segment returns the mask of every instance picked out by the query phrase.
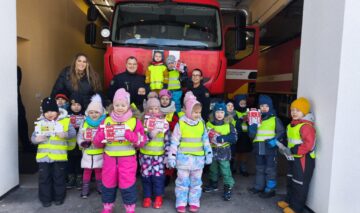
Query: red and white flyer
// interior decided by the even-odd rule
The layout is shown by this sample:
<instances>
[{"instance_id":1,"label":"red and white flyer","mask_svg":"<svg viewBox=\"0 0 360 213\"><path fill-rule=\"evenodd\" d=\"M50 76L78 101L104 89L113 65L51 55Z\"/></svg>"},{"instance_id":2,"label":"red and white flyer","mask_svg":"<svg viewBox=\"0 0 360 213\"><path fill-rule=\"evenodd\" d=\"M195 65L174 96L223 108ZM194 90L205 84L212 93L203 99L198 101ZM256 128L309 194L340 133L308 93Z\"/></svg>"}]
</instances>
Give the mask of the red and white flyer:
<instances>
[{"instance_id":1,"label":"red and white flyer","mask_svg":"<svg viewBox=\"0 0 360 213\"><path fill-rule=\"evenodd\" d=\"M144 122L145 130L149 132L155 129L159 130L164 133L169 129L169 125L165 118L159 118L153 117L146 115L145 118Z\"/></svg>"},{"instance_id":2,"label":"red and white flyer","mask_svg":"<svg viewBox=\"0 0 360 213\"><path fill-rule=\"evenodd\" d=\"M106 125L104 131L105 129L105 139L108 141L125 141L125 137L126 125L124 124L118 124L114 125Z\"/></svg>"},{"instance_id":3,"label":"red and white flyer","mask_svg":"<svg viewBox=\"0 0 360 213\"><path fill-rule=\"evenodd\" d=\"M260 126L261 122L261 114L260 110L255 108L251 108L248 112L248 121L249 125L256 124L259 126Z\"/></svg>"},{"instance_id":4,"label":"red and white flyer","mask_svg":"<svg viewBox=\"0 0 360 213\"><path fill-rule=\"evenodd\" d=\"M70 115L70 122L73 126L75 128L79 128L83 121L84 121L85 117L82 115Z\"/></svg>"},{"instance_id":5,"label":"red and white flyer","mask_svg":"<svg viewBox=\"0 0 360 213\"><path fill-rule=\"evenodd\" d=\"M94 136L95 136L97 129L98 128L87 128L85 131L83 136L86 141L92 141Z\"/></svg>"}]
</instances>

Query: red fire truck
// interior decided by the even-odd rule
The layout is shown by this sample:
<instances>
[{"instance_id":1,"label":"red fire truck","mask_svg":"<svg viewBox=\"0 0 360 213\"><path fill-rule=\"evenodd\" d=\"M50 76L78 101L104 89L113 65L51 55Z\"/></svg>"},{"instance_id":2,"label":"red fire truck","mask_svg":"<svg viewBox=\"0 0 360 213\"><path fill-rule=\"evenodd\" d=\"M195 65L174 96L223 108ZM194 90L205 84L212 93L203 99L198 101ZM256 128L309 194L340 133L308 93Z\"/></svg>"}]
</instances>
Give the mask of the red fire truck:
<instances>
[{"instance_id":1,"label":"red fire truck","mask_svg":"<svg viewBox=\"0 0 360 213\"><path fill-rule=\"evenodd\" d=\"M258 52L258 27L245 27L246 19L241 12L223 13L217 0L164 0L134 1L116 0L114 10L108 33L108 42L104 59L105 68L104 72L105 86L106 88L114 75L125 71L125 60L130 56L134 56L138 59L139 67L138 71L143 74L151 61L153 50L163 50L166 58L169 54L175 55L177 59L185 63L190 71L199 67L203 72L205 85L212 95L227 93L232 94L242 92L247 92L247 83L255 81L256 76Z\"/></svg>"}]
</instances>

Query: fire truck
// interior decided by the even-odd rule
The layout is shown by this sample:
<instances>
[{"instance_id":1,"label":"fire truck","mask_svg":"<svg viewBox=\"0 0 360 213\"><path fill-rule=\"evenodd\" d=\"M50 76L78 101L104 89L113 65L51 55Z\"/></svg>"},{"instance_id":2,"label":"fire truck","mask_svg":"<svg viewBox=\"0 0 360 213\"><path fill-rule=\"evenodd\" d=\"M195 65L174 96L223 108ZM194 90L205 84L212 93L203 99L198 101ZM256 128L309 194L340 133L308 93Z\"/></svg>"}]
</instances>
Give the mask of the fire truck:
<instances>
[{"instance_id":1,"label":"fire truck","mask_svg":"<svg viewBox=\"0 0 360 213\"><path fill-rule=\"evenodd\" d=\"M130 56L135 56L138 60L138 73L144 74L152 59L153 50L162 50L166 58L169 54L174 55L180 61L186 64L188 71L198 68L203 71L204 83L212 95L220 95L227 93L230 97L237 93L247 93L248 84L256 81L257 63L259 51L258 26L246 26L246 16L241 11L223 12L217 0L162 0L136 1L116 0L112 17L109 26L102 29L101 34L106 40L107 45L104 57L104 73L105 87L107 87L114 75L125 71L125 60ZM88 24L86 32L86 41L90 44L95 43L95 24Z\"/></svg>"}]
</instances>

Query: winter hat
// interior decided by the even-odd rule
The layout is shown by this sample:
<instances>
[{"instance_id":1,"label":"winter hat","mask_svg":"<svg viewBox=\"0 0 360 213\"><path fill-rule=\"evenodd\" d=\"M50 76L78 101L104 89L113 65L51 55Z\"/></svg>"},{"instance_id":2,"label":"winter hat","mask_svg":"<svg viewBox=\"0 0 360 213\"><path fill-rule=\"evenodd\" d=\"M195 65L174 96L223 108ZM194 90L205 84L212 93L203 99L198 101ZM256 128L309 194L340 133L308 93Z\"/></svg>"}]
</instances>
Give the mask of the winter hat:
<instances>
[{"instance_id":1,"label":"winter hat","mask_svg":"<svg viewBox=\"0 0 360 213\"><path fill-rule=\"evenodd\" d=\"M85 112L85 115L88 116L88 112L91 111L96 111L101 113L99 114L104 114L104 108L102 104L102 100L99 94L96 94L91 97L91 100Z\"/></svg>"},{"instance_id":2,"label":"winter hat","mask_svg":"<svg viewBox=\"0 0 360 213\"><path fill-rule=\"evenodd\" d=\"M299 110L305 115L309 113L310 111L310 102L306 99L307 98L301 97L297 99L292 102L290 108L295 108Z\"/></svg>"},{"instance_id":3,"label":"winter hat","mask_svg":"<svg viewBox=\"0 0 360 213\"><path fill-rule=\"evenodd\" d=\"M155 91L151 91L151 93L150 91L147 97L147 99L154 98L158 98L159 97L157 93Z\"/></svg>"},{"instance_id":4,"label":"winter hat","mask_svg":"<svg viewBox=\"0 0 360 213\"><path fill-rule=\"evenodd\" d=\"M269 107L269 113L274 113L274 109L272 99L267 95L260 95L259 97L258 104L260 105L267 104Z\"/></svg>"},{"instance_id":5,"label":"winter hat","mask_svg":"<svg viewBox=\"0 0 360 213\"><path fill-rule=\"evenodd\" d=\"M146 107L147 111L150 107L159 107L160 109L160 102L158 98L149 98L146 103Z\"/></svg>"},{"instance_id":6,"label":"winter hat","mask_svg":"<svg viewBox=\"0 0 360 213\"><path fill-rule=\"evenodd\" d=\"M61 90L59 91L55 94L55 99L62 98L66 100L67 101L69 101L68 95L65 91Z\"/></svg>"},{"instance_id":7,"label":"winter hat","mask_svg":"<svg viewBox=\"0 0 360 213\"><path fill-rule=\"evenodd\" d=\"M225 113L225 117L227 114L227 110L226 106L224 102L219 102L215 103L215 104L213 108L213 113L215 116L215 112L218 111L224 111Z\"/></svg>"},{"instance_id":8,"label":"winter hat","mask_svg":"<svg viewBox=\"0 0 360 213\"><path fill-rule=\"evenodd\" d=\"M115 94L113 99L113 103L116 103L114 102L122 100L126 101L127 105L130 106L130 94L127 92L126 91L124 88L121 88L117 90Z\"/></svg>"},{"instance_id":9,"label":"winter hat","mask_svg":"<svg viewBox=\"0 0 360 213\"><path fill-rule=\"evenodd\" d=\"M159 93L159 97L162 98L160 97L165 96L169 97L170 100L172 97L172 95L170 91L166 89L162 89Z\"/></svg>"},{"instance_id":10,"label":"winter hat","mask_svg":"<svg viewBox=\"0 0 360 213\"><path fill-rule=\"evenodd\" d=\"M81 94L76 92L75 92L71 95L70 100L70 104L77 103L79 103L82 107L83 105L83 98Z\"/></svg>"},{"instance_id":11,"label":"winter hat","mask_svg":"<svg viewBox=\"0 0 360 213\"><path fill-rule=\"evenodd\" d=\"M234 99L237 106L241 100L247 100L247 96L244 94L239 94L234 97Z\"/></svg>"},{"instance_id":12,"label":"winter hat","mask_svg":"<svg viewBox=\"0 0 360 213\"><path fill-rule=\"evenodd\" d=\"M167 65L171 63L175 63L176 59L174 55L169 55L166 60L166 63Z\"/></svg>"},{"instance_id":13,"label":"winter hat","mask_svg":"<svg viewBox=\"0 0 360 213\"><path fill-rule=\"evenodd\" d=\"M48 97L43 99L41 105L42 113L44 114L49 111L52 111L59 112L59 109L57 105L56 100L50 97Z\"/></svg>"},{"instance_id":14,"label":"winter hat","mask_svg":"<svg viewBox=\"0 0 360 213\"><path fill-rule=\"evenodd\" d=\"M191 115L194 105L199 103L194 95L191 91L189 91L185 94L184 99L185 111L185 115L189 118L191 118Z\"/></svg>"}]
</instances>

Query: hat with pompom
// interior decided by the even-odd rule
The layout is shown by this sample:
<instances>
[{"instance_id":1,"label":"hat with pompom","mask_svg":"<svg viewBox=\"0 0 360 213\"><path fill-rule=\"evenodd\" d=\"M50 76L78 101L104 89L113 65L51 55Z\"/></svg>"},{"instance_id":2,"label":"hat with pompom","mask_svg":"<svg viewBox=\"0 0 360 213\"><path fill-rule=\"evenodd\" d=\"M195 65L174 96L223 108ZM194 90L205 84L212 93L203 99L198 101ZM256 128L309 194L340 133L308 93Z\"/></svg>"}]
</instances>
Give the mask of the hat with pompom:
<instances>
[{"instance_id":1,"label":"hat with pompom","mask_svg":"<svg viewBox=\"0 0 360 213\"><path fill-rule=\"evenodd\" d=\"M88 116L88 112L91 111L96 111L100 113L100 114L104 114L105 110L102 104L102 100L100 95L98 94L96 94L91 97L91 100L85 112L85 115Z\"/></svg>"}]
</instances>

